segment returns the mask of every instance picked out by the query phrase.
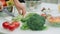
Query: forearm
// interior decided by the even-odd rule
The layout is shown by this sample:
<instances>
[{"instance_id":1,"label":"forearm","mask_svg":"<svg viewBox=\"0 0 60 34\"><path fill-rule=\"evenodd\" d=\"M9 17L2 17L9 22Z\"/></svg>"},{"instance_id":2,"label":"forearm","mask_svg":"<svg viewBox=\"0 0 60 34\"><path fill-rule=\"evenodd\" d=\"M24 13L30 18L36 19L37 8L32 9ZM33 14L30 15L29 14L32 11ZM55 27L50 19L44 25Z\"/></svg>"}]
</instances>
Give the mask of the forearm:
<instances>
[{"instance_id":1,"label":"forearm","mask_svg":"<svg viewBox=\"0 0 60 34\"><path fill-rule=\"evenodd\" d=\"M17 0L13 0L16 7L17 5L19 7L20 2Z\"/></svg>"}]
</instances>

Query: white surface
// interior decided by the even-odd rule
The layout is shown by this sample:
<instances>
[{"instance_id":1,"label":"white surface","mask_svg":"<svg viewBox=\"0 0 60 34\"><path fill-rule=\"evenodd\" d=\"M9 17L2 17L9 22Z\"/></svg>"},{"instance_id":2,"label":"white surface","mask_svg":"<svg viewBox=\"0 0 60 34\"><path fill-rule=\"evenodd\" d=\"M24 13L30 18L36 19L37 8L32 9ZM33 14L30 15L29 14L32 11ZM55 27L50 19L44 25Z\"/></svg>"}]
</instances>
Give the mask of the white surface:
<instances>
[{"instance_id":1,"label":"white surface","mask_svg":"<svg viewBox=\"0 0 60 34\"><path fill-rule=\"evenodd\" d=\"M60 16L60 14L58 10L58 4L54 4L46 3L42 3L41 6L39 6L40 11L43 7L46 8L46 11L49 7L51 12L46 12L47 14L51 14L53 16ZM41 11L40 14L42 13ZM39 10L38 9L38 11L39 11Z\"/></svg>"},{"instance_id":2,"label":"white surface","mask_svg":"<svg viewBox=\"0 0 60 34\"><path fill-rule=\"evenodd\" d=\"M2 32L8 34L60 34L60 28L50 27L48 27L48 29L41 31L33 31L27 30L25 31L19 29L21 28L19 28L12 32L10 31L8 31L2 28L2 25L3 21L7 21L3 19L0 19L0 32ZM40 5L37 11L36 9L37 13L41 14L40 9L42 8L43 7L50 8L55 11L54 14L54 15L58 15L57 14L56 10L57 12L57 6L58 5L54 4L42 3L41 6ZM7 18L8 18L8 17L7 16ZM10 17L10 19L11 19L11 18ZM41 8L40 8L40 7L41 7Z\"/></svg>"}]
</instances>

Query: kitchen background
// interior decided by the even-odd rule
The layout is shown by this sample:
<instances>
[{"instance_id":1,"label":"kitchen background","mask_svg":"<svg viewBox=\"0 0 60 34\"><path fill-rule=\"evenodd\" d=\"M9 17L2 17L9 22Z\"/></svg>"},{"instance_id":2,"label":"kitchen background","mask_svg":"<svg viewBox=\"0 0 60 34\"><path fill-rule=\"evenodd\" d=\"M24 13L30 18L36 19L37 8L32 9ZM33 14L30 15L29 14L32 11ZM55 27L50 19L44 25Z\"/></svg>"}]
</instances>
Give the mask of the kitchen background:
<instances>
[{"instance_id":1,"label":"kitchen background","mask_svg":"<svg viewBox=\"0 0 60 34\"><path fill-rule=\"evenodd\" d=\"M48 3L60 3L60 0L25 0L28 1L40 1Z\"/></svg>"},{"instance_id":2,"label":"kitchen background","mask_svg":"<svg viewBox=\"0 0 60 34\"><path fill-rule=\"evenodd\" d=\"M57 8L60 7L60 3L60 0L24 0L26 1L27 11L31 11L29 10L33 11L31 10L36 11L39 9L43 6L44 8L44 6L47 7L51 8L51 5L54 10L55 10L55 9L59 10L60 10L60 8L59 9ZM7 7L8 11L12 12L13 11L17 11L15 7L14 8L13 10L14 3L13 0L7 0L5 4L4 4L5 6L7 2L8 9ZM47 4L42 4L42 3L46 3ZM31 3L31 7L30 5ZM3 3L4 3L4 2L3 1ZM48 6L45 6L46 5ZM54 7L55 7L56 8L54 8ZM1 14L1 13L0 12L0 14Z\"/></svg>"},{"instance_id":3,"label":"kitchen background","mask_svg":"<svg viewBox=\"0 0 60 34\"><path fill-rule=\"evenodd\" d=\"M60 3L60 0L24 0L27 1L40 1L48 3ZM11 1L13 0L8 0Z\"/></svg>"}]
</instances>

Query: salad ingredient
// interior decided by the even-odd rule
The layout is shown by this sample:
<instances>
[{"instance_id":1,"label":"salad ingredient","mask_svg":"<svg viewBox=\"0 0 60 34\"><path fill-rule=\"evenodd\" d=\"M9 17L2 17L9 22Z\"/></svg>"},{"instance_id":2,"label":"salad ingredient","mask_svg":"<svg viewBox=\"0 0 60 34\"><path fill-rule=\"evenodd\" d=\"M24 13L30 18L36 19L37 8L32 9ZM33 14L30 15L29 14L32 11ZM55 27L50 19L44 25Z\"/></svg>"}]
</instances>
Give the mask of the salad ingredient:
<instances>
[{"instance_id":1,"label":"salad ingredient","mask_svg":"<svg viewBox=\"0 0 60 34\"><path fill-rule=\"evenodd\" d=\"M50 25L57 27L60 27L60 17L50 17L48 20Z\"/></svg>"},{"instance_id":2,"label":"salad ingredient","mask_svg":"<svg viewBox=\"0 0 60 34\"><path fill-rule=\"evenodd\" d=\"M20 28L23 30L28 30L29 28L27 24L28 23L23 23L22 27Z\"/></svg>"},{"instance_id":3,"label":"salad ingredient","mask_svg":"<svg viewBox=\"0 0 60 34\"><path fill-rule=\"evenodd\" d=\"M47 18L47 15L45 14L42 14L40 15L44 17Z\"/></svg>"},{"instance_id":4,"label":"salad ingredient","mask_svg":"<svg viewBox=\"0 0 60 34\"><path fill-rule=\"evenodd\" d=\"M7 8L9 12L12 12L14 3L13 0L10 0L6 2L8 7Z\"/></svg>"},{"instance_id":5,"label":"salad ingredient","mask_svg":"<svg viewBox=\"0 0 60 34\"><path fill-rule=\"evenodd\" d=\"M39 15L35 13L31 13L26 16L26 18L24 20L20 20L26 23L27 27L29 27L29 29L31 29L31 30L43 30L44 29L44 24L45 24L45 17ZM25 20L25 21L24 21ZM24 25L24 24L23 25Z\"/></svg>"},{"instance_id":6,"label":"salad ingredient","mask_svg":"<svg viewBox=\"0 0 60 34\"><path fill-rule=\"evenodd\" d=\"M14 24L10 24L8 28L11 32L12 31L15 30L16 26Z\"/></svg>"},{"instance_id":7,"label":"salad ingredient","mask_svg":"<svg viewBox=\"0 0 60 34\"><path fill-rule=\"evenodd\" d=\"M12 12L13 8L13 6L9 6L8 8L7 6L7 10L10 12Z\"/></svg>"},{"instance_id":8,"label":"salad ingredient","mask_svg":"<svg viewBox=\"0 0 60 34\"><path fill-rule=\"evenodd\" d=\"M7 29L9 26L9 22L3 22L2 27L3 25L3 28Z\"/></svg>"},{"instance_id":9,"label":"salad ingredient","mask_svg":"<svg viewBox=\"0 0 60 34\"><path fill-rule=\"evenodd\" d=\"M7 6L7 4L5 0L0 0L2 2L3 6Z\"/></svg>"},{"instance_id":10,"label":"salad ingredient","mask_svg":"<svg viewBox=\"0 0 60 34\"><path fill-rule=\"evenodd\" d=\"M60 22L60 17L50 17L49 20L49 22L54 22L52 23L56 22L56 23Z\"/></svg>"},{"instance_id":11,"label":"salad ingredient","mask_svg":"<svg viewBox=\"0 0 60 34\"><path fill-rule=\"evenodd\" d=\"M21 24L17 21L13 21L12 24L14 24L17 29L20 25Z\"/></svg>"},{"instance_id":12,"label":"salad ingredient","mask_svg":"<svg viewBox=\"0 0 60 34\"><path fill-rule=\"evenodd\" d=\"M21 24L17 21L10 22L12 23L5 21L7 22L3 22L2 26L6 29L10 29L8 30L12 31L19 27L20 25Z\"/></svg>"},{"instance_id":13,"label":"salad ingredient","mask_svg":"<svg viewBox=\"0 0 60 34\"><path fill-rule=\"evenodd\" d=\"M20 20L24 17L21 15L19 15L15 17L14 16L12 20L15 21L22 21Z\"/></svg>"},{"instance_id":14,"label":"salad ingredient","mask_svg":"<svg viewBox=\"0 0 60 34\"><path fill-rule=\"evenodd\" d=\"M8 2L7 0L7 6L13 6L14 4L13 0L9 0Z\"/></svg>"}]
</instances>

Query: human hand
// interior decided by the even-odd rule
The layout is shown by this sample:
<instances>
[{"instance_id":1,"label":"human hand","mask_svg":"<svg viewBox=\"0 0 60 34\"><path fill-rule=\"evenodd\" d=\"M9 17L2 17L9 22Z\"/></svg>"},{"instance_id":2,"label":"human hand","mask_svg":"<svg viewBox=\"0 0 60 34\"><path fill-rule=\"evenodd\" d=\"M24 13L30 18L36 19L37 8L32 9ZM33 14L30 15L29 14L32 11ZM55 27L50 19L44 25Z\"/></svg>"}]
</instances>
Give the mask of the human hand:
<instances>
[{"instance_id":1,"label":"human hand","mask_svg":"<svg viewBox=\"0 0 60 34\"><path fill-rule=\"evenodd\" d=\"M13 0L16 7L18 11L18 13L23 15L23 17L26 13L26 8L25 3L18 2L20 1L18 0ZM22 14L21 12L22 9Z\"/></svg>"}]
</instances>

